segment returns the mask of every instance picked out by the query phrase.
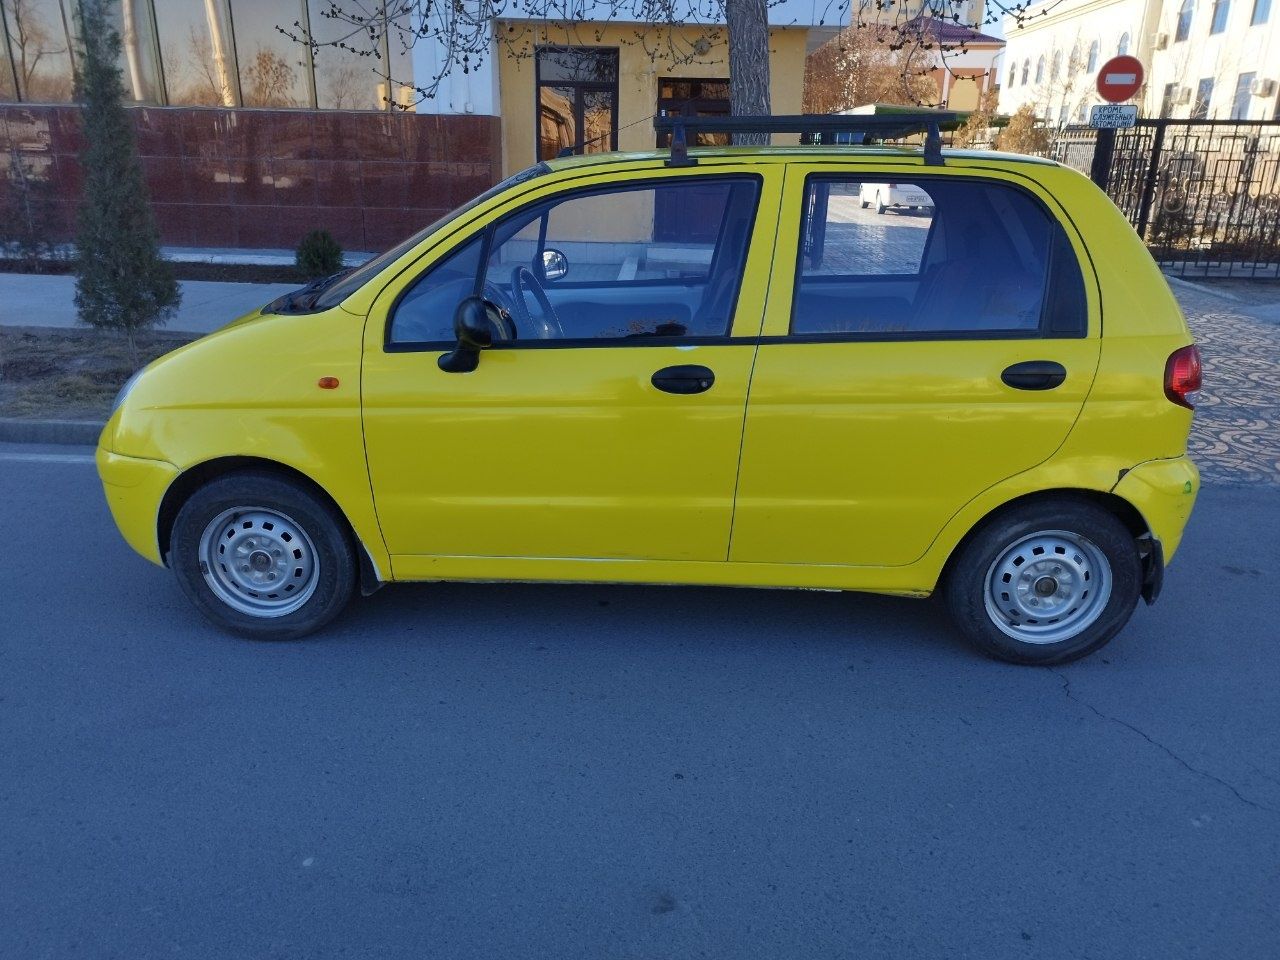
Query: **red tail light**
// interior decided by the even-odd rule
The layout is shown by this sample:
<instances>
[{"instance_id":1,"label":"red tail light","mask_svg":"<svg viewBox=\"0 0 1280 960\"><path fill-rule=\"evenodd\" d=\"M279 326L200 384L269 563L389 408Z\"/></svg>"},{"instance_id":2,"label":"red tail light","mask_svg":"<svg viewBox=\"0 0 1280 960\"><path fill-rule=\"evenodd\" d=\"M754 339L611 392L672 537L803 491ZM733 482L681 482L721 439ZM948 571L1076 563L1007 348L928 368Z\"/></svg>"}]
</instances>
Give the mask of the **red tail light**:
<instances>
[{"instance_id":1,"label":"red tail light","mask_svg":"<svg viewBox=\"0 0 1280 960\"><path fill-rule=\"evenodd\" d=\"M1192 345L1180 349L1171 354L1166 362L1165 375L1165 392L1168 399L1175 403L1190 409L1195 408L1189 396L1202 388L1202 370L1201 359L1198 347Z\"/></svg>"}]
</instances>

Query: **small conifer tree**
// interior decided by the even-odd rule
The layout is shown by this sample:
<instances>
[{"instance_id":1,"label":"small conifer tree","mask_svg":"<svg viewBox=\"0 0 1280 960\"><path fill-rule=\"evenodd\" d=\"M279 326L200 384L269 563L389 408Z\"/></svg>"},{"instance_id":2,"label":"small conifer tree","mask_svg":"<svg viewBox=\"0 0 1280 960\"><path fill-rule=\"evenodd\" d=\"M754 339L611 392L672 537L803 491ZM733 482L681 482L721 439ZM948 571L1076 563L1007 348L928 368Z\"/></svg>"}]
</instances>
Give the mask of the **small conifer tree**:
<instances>
[{"instance_id":1,"label":"small conifer tree","mask_svg":"<svg viewBox=\"0 0 1280 960\"><path fill-rule=\"evenodd\" d=\"M150 206L131 124L123 103L123 83L118 63L122 42L107 13L111 0L84 0L79 4L82 36L78 98L82 106L84 145L80 157L85 179L77 239L76 302L81 322L124 334L136 363L136 333L165 322L178 305L181 296L170 265L160 255L158 234Z\"/></svg>"}]
</instances>

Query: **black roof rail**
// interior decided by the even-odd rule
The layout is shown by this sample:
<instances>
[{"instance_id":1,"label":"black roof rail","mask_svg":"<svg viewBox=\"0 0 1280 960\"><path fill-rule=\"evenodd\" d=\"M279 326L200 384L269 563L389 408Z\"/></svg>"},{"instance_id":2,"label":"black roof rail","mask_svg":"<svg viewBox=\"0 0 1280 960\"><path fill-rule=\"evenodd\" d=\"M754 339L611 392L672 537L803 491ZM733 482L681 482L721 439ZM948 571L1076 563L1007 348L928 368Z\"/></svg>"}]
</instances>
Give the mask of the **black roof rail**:
<instances>
[{"instance_id":1,"label":"black roof rail","mask_svg":"<svg viewBox=\"0 0 1280 960\"><path fill-rule=\"evenodd\" d=\"M686 112L655 116L653 125L658 133L670 132L672 136L669 166L687 166L697 162L688 156L688 136L689 132L748 133L801 133L801 144L834 144L842 142L858 146L874 140L894 139L924 132L926 136L923 151L924 162L928 165L942 165L940 124L957 122L959 114L942 111L920 111L908 113L872 115L829 114L758 116L696 116Z\"/></svg>"}]
</instances>

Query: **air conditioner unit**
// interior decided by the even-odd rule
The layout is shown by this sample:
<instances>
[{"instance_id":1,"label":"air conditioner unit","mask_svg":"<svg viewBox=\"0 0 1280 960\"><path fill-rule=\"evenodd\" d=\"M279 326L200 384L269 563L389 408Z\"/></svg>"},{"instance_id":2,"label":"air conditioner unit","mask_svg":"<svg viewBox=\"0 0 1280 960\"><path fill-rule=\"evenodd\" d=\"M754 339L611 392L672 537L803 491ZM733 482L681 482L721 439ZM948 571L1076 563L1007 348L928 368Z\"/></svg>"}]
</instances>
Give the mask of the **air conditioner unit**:
<instances>
[{"instance_id":1,"label":"air conditioner unit","mask_svg":"<svg viewBox=\"0 0 1280 960\"><path fill-rule=\"evenodd\" d=\"M1175 105L1185 105L1190 102L1192 92L1190 87L1184 87L1177 88L1174 99Z\"/></svg>"},{"instance_id":2,"label":"air conditioner unit","mask_svg":"<svg viewBox=\"0 0 1280 960\"><path fill-rule=\"evenodd\" d=\"M1264 97L1268 97L1275 94L1277 86L1277 82L1272 79L1255 78L1251 83L1250 91L1253 96Z\"/></svg>"},{"instance_id":3,"label":"air conditioner unit","mask_svg":"<svg viewBox=\"0 0 1280 960\"><path fill-rule=\"evenodd\" d=\"M1168 47L1169 37L1167 33L1160 33L1155 36L1153 45L1155 50L1160 51L1164 50Z\"/></svg>"}]
</instances>

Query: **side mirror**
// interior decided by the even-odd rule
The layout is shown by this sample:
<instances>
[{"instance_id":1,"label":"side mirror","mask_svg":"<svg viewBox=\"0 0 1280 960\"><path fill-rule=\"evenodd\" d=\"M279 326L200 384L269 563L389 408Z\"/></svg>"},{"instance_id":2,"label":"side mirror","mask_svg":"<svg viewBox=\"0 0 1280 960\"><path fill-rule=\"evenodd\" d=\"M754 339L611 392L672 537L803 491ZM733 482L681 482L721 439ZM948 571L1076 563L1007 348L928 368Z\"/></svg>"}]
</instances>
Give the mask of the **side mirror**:
<instances>
[{"instance_id":1,"label":"side mirror","mask_svg":"<svg viewBox=\"0 0 1280 960\"><path fill-rule=\"evenodd\" d=\"M472 296L460 302L455 312L454 326L457 345L454 350L441 356L438 361L439 368L446 372L473 372L478 365L480 351L493 345L494 321L491 317L491 311L496 312L496 308L480 297Z\"/></svg>"},{"instance_id":2,"label":"side mirror","mask_svg":"<svg viewBox=\"0 0 1280 960\"><path fill-rule=\"evenodd\" d=\"M543 251L541 259L543 279L547 281L556 281L567 275L569 268L568 260L564 253L556 249L549 248Z\"/></svg>"}]
</instances>

